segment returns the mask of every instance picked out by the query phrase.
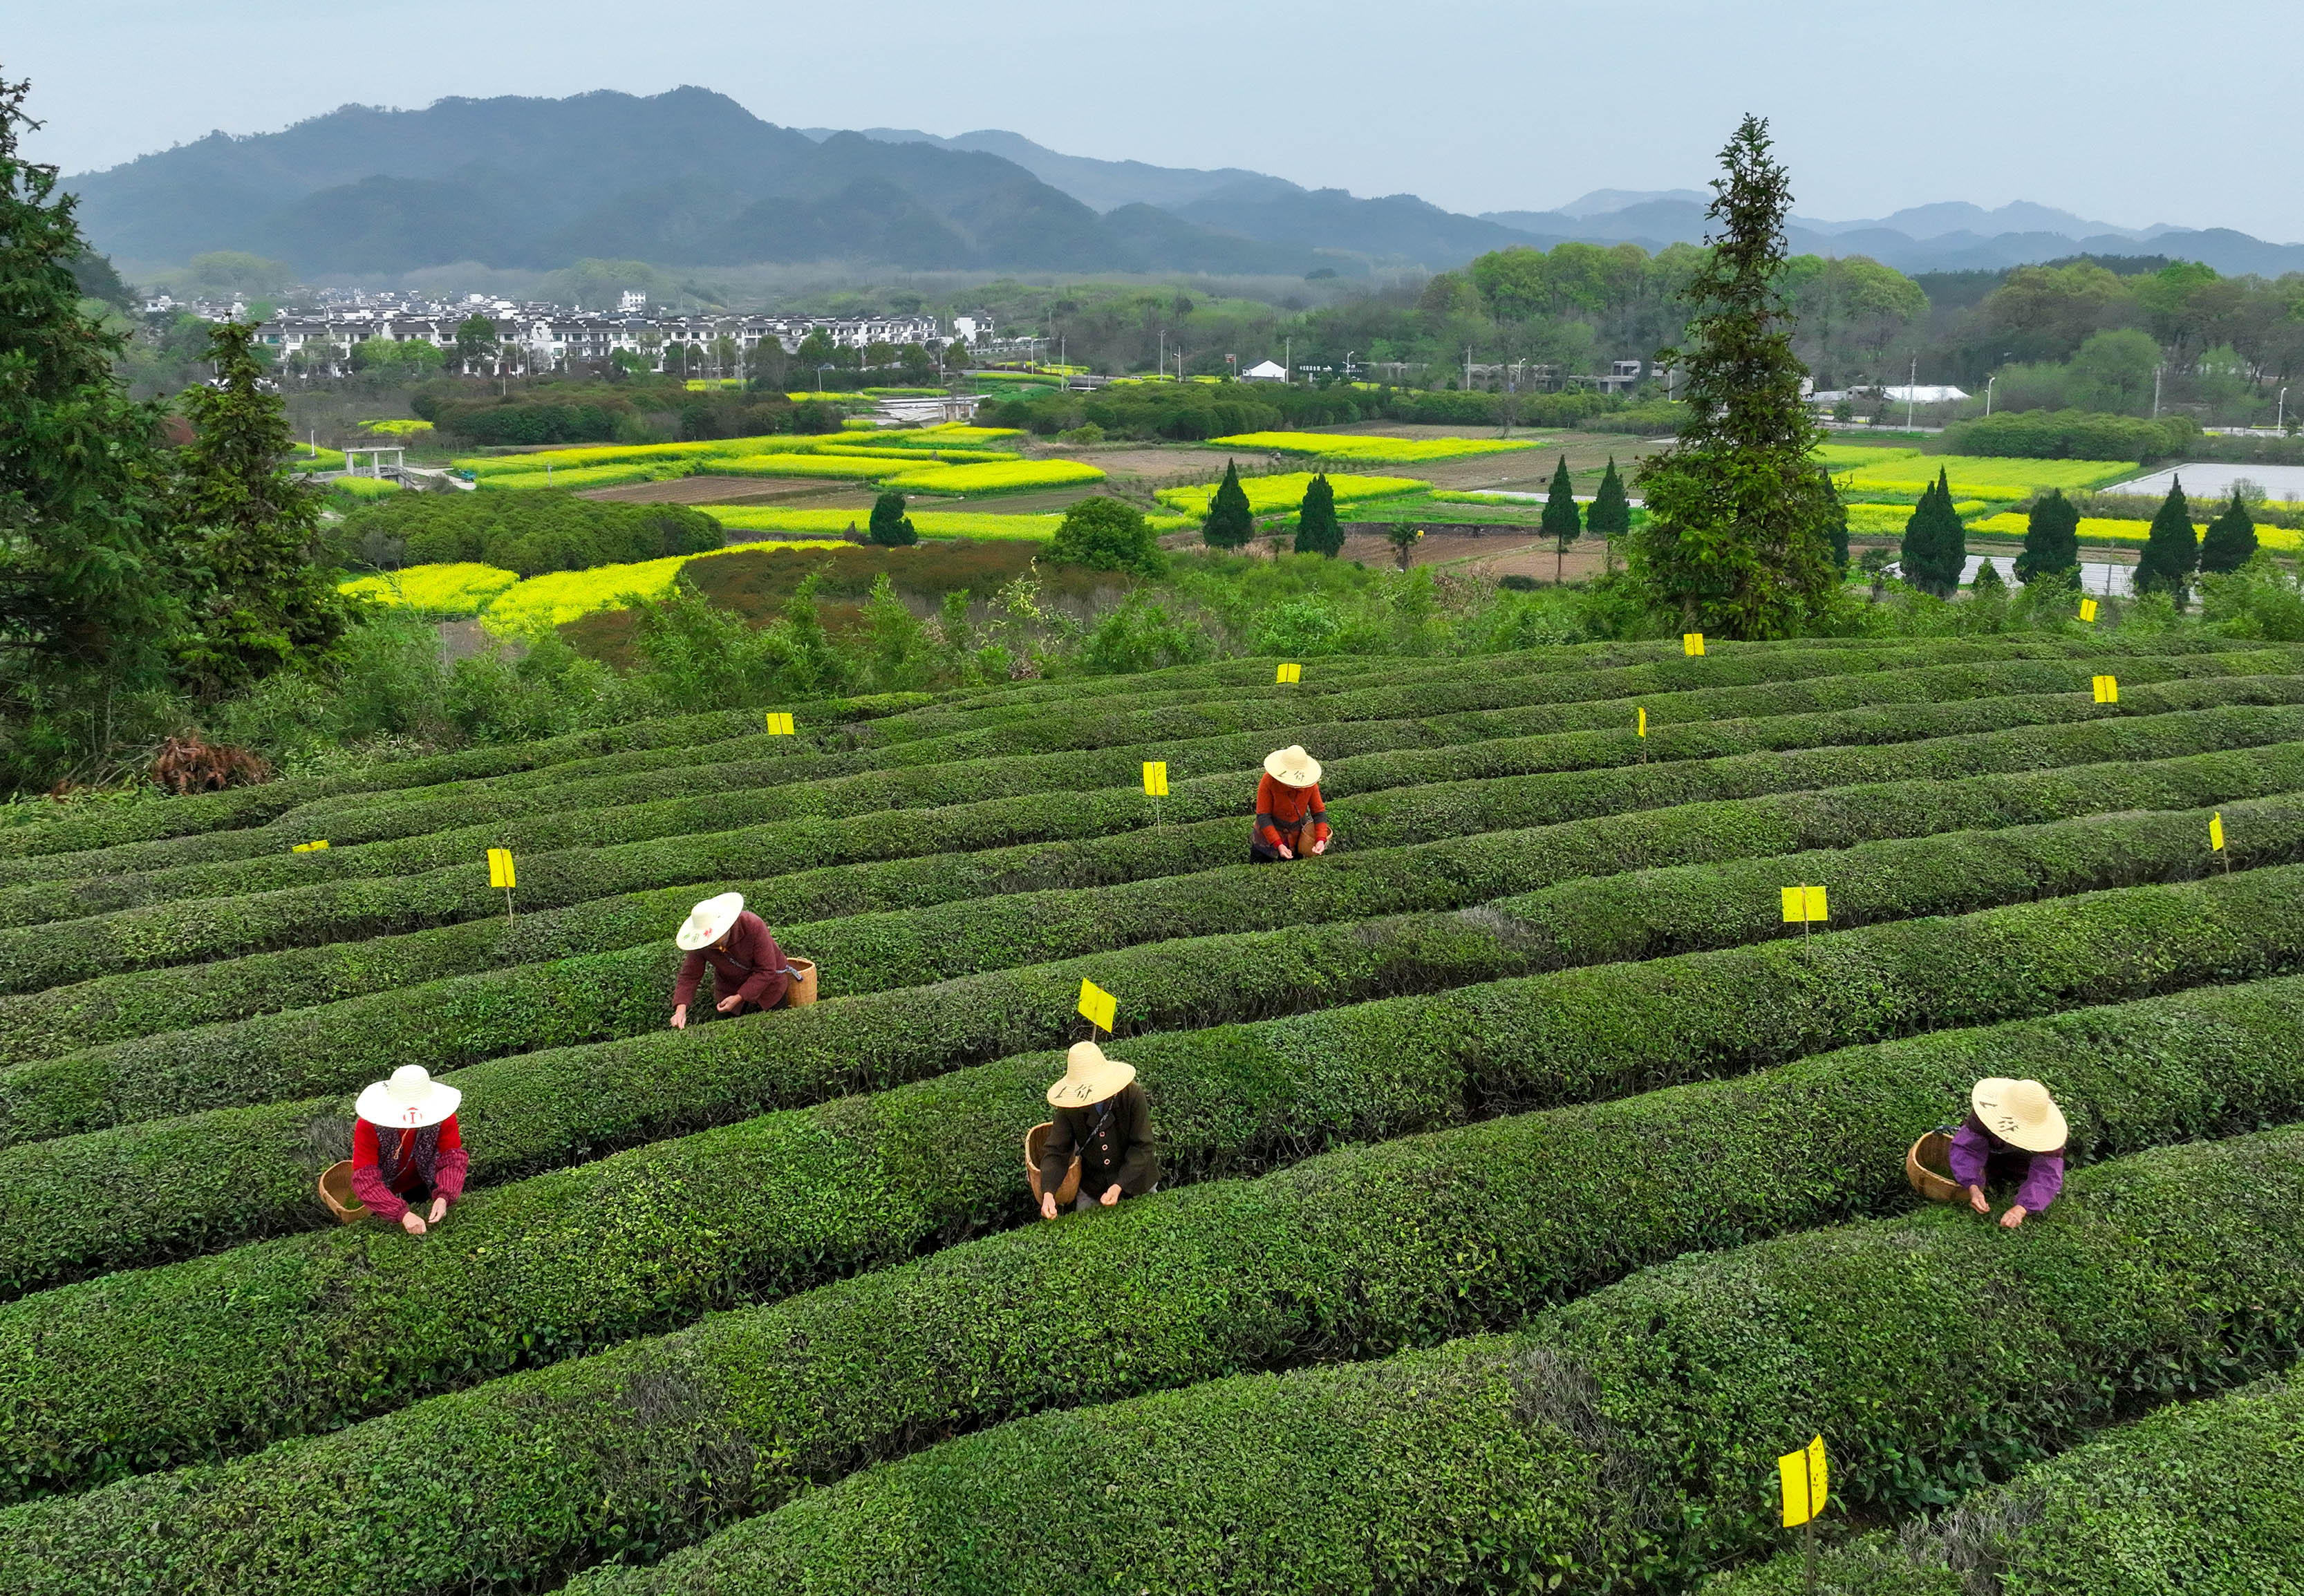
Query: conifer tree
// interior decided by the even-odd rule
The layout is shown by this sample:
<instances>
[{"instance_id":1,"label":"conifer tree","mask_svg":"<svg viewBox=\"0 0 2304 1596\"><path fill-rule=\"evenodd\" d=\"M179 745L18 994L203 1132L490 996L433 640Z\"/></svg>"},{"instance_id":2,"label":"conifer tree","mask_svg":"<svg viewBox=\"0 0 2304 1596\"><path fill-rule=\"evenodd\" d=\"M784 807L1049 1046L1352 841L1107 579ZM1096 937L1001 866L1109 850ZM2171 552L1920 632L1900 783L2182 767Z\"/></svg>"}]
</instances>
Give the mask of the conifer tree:
<instances>
[{"instance_id":1,"label":"conifer tree","mask_svg":"<svg viewBox=\"0 0 2304 1596\"><path fill-rule=\"evenodd\" d=\"M1614 540L1631 532L1631 509L1622 479L1612 455L1592 503L1586 513L1586 531L1604 539L1607 570L1614 572Z\"/></svg>"},{"instance_id":2,"label":"conifer tree","mask_svg":"<svg viewBox=\"0 0 2304 1596\"><path fill-rule=\"evenodd\" d=\"M877 495L870 514L867 536L870 544L882 546L912 546L919 543L918 532L905 511L905 500L901 493L891 491Z\"/></svg>"},{"instance_id":3,"label":"conifer tree","mask_svg":"<svg viewBox=\"0 0 2304 1596\"><path fill-rule=\"evenodd\" d=\"M88 250L74 217L74 197L57 190L57 168L26 161L19 147L23 132L38 126L22 109L29 84L0 80L0 645L7 674L39 687L43 697L64 682L138 688L164 678L177 586L169 568L166 520L159 495L158 407L131 404L113 369L125 341L80 316L73 266Z\"/></svg>"},{"instance_id":4,"label":"conifer tree","mask_svg":"<svg viewBox=\"0 0 2304 1596\"><path fill-rule=\"evenodd\" d=\"M2235 489L2229 503L2208 527L2199 546L2198 568L2205 572L2226 573L2239 570L2254 555L2259 545L2253 521L2239 491Z\"/></svg>"},{"instance_id":5,"label":"conifer tree","mask_svg":"<svg viewBox=\"0 0 2304 1596\"><path fill-rule=\"evenodd\" d=\"M1904 532L1900 557L1904 578L1925 592L1948 599L1957 588L1965 562L1965 530L1954 507L1945 471L1940 469L1938 481L1925 491Z\"/></svg>"},{"instance_id":6,"label":"conifer tree","mask_svg":"<svg viewBox=\"0 0 2304 1596\"><path fill-rule=\"evenodd\" d=\"M1851 553L1846 506L1842 500L1827 469L1819 469L1818 475L1830 499L1825 523L1825 535L1834 571L1843 581L1850 567Z\"/></svg>"},{"instance_id":7,"label":"conifer tree","mask_svg":"<svg viewBox=\"0 0 2304 1596\"><path fill-rule=\"evenodd\" d=\"M2134 585L2139 594L2165 593L2180 610L2189 600L2191 578L2199 562L2198 542L2191 523L2188 502L2177 477L2156 514L2135 573Z\"/></svg>"},{"instance_id":8,"label":"conifer tree","mask_svg":"<svg viewBox=\"0 0 2304 1596\"><path fill-rule=\"evenodd\" d=\"M1245 491L1240 483L1235 462L1228 459L1225 475L1213 496L1202 528L1204 540L1208 545L1226 549L1242 548L1253 539L1255 530L1253 514Z\"/></svg>"},{"instance_id":9,"label":"conifer tree","mask_svg":"<svg viewBox=\"0 0 2304 1596\"><path fill-rule=\"evenodd\" d=\"M2037 577L2077 571L2079 511L2059 490L2052 490L2048 494L2037 500L2030 513L2024 545L2013 568L2019 579L2029 584Z\"/></svg>"},{"instance_id":10,"label":"conifer tree","mask_svg":"<svg viewBox=\"0 0 2304 1596\"><path fill-rule=\"evenodd\" d=\"M1541 520L1542 532L1555 542L1555 584L1563 580L1565 548L1580 536L1582 529L1581 515L1573 496L1571 481L1563 453L1559 460L1549 486Z\"/></svg>"},{"instance_id":11,"label":"conifer tree","mask_svg":"<svg viewBox=\"0 0 2304 1596\"><path fill-rule=\"evenodd\" d=\"M1839 587L1829 540L1832 494L1809 458L1820 436L1800 393L1805 368L1792 350L1792 322L1784 291L1785 217L1792 201L1787 173L1772 159L1766 122L1748 115L1722 153L1726 175L1714 182L1712 247L1690 280L1687 347L1660 353L1658 362L1674 368L1690 412L1673 447L1649 462L1641 476L1648 519L1628 541L1631 575L1655 604L1677 613L1681 629L1745 638L1784 637L1829 606Z\"/></svg>"},{"instance_id":12,"label":"conifer tree","mask_svg":"<svg viewBox=\"0 0 2304 1596\"><path fill-rule=\"evenodd\" d=\"M189 557L199 566L189 629L177 653L193 687L213 695L242 687L291 663L317 663L350 623L350 606L316 562L320 530L318 495L284 469L292 448L282 397L264 378L252 324L226 322L210 330L208 352L217 380L186 391L182 402L196 436L182 452L173 498Z\"/></svg>"},{"instance_id":13,"label":"conifer tree","mask_svg":"<svg viewBox=\"0 0 2304 1596\"><path fill-rule=\"evenodd\" d=\"M1309 484L1301 503L1293 549L1298 553L1312 553L1333 558L1340 553L1345 538L1336 510L1333 488L1324 473L1319 473Z\"/></svg>"}]
</instances>

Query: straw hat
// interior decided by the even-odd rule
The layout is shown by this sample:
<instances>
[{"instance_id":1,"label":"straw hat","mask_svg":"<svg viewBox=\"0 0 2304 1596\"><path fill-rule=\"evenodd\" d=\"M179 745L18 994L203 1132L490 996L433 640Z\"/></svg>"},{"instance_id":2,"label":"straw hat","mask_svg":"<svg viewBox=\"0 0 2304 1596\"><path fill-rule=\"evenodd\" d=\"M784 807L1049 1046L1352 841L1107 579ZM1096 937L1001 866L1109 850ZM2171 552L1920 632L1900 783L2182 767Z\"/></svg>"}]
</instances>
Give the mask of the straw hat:
<instances>
[{"instance_id":1,"label":"straw hat","mask_svg":"<svg viewBox=\"0 0 2304 1596\"><path fill-rule=\"evenodd\" d=\"M383 1127L400 1129L421 1128L441 1122L453 1115L461 1101L461 1091L433 1080L422 1066L404 1065L396 1069L388 1080L375 1083L363 1089L355 1102L358 1117Z\"/></svg>"},{"instance_id":2,"label":"straw hat","mask_svg":"<svg viewBox=\"0 0 2304 1596\"><path fill-rule=\"evenodd\" d=\"M1068 1051L1066 1075L1046 1091L1047 1102L1058 1108L1078 1108L1091 1105L1118 1094L1133 1081L1137 1072L1131 1064L1108 1058L1097 1043L1086 1041L1073 1044Z\"/></svg>"},{"instance_id":3,"label":"straw hat","mask_svg":"<svg viewBox=\"0 0 2304 1596\"><path fill-rule=\"evenodd\" d=\"M1263 764L1266 773L1284 784L1300 788L1316 785L1321 778L1322 767L1300 745L1292 745L1268 755Z\"/></svg>"},{"instance_id":4,"label":"straw hat","mask_svg":"<svg viewBox=\"0 0 2304 1596\"><path fill-rule=\"evenodd\" d=\"M2050 1153L2064 1148L2069 1135L2065 1117L2045 1086L2036 1080L1989 1077L1978 1082L1971 1091L1971 1105L1979 1120L1989 1132L2011 1146L2029 1153Z\"/></svg>"},{"instance_id":5,"label":"straw hat","mask_svg":"<svg viewBox=\"0 0 2304 1596\"><path fill-rule=\"evenodd\" d=\"M745 906L742 894L730 891L697 903L675 935L679 949L692 952L713 946L730 932Z\"/></svg>"}]
</instances>

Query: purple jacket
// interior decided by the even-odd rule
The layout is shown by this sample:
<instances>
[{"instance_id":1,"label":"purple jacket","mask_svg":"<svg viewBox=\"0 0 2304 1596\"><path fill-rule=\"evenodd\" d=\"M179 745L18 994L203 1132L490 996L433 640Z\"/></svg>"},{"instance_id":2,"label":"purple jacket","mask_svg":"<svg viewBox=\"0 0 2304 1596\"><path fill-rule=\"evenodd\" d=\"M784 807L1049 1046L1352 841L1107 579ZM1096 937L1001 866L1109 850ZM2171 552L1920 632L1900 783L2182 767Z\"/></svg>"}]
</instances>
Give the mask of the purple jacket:
<instances>
[{"instance_id":1,"label":"purple jacket","mask_svg":"<svg viewBox=\"0 0 2304 1596\"><path fill-rule=\"evenodd\" d=\"M1971 1113L1952 1140L1947 1161L1953 1178L1962 1186L1984 1187L1992 1175L2004 1178L2013 1174L2020 1162L2023 1169L2021 1183L2014 1201L2030 1215L2046 1210L2060 1193L2063 1179L2065 1158L2064 1151L2029 1154L1999 1141Z\"/></svg>"}]
</instances>

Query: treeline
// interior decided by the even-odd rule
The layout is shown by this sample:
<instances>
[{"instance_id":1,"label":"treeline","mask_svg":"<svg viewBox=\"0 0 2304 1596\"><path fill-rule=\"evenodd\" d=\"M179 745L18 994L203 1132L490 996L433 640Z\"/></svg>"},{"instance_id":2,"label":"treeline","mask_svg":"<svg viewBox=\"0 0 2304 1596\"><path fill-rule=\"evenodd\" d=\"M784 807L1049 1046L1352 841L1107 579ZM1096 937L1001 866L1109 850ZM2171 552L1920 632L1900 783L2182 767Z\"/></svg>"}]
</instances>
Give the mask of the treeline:
<instances>
[{"instance_id":1,"label":"treeline","mask_svg":"<svg viewBox=\"0 0 2304 1596\"><path fill-rule=\"evenodd\" d=\"M398 494L356 509L326 532L323 552L335 564L387 570L415 565L476 562L529 576L717 550L726 542L721 524L699 510L678 505L602 502L580 499L563 490L499 494Z\"/></svg>"},{"instance_id":2,"label":"treeline","mask_svg":"<svg viewBox=\"0 0 2304 1596\"><path fill-rule=\"evenodd\" d=\"M778 434L815 434L839 430L842 413L831 403L791 401L782 391L754 384L742 390L690 391L678 384L617 384L544 378L496 394L485 381L443 380L416 389L411 409L456 442L475 445L512 445L611 442L695 441Z\"/></svg>"},{"instance_id":3,"label":"treeline","mask_svg":"<svg viewBox=\"0 0 2304 1596\"><path fill-rule=\"evenodd\" d=\"M1475 391L1419 391L1392 387L1298 386L1225 381L1217 383L1130 383L1086 393L1059 391L1004 401L985 409L991 425L1021 427L1046 436L1093 425L1103 435L1191 441L1276 428L1312 429L1368 420L1448 425L1564 426L1646 431L1676 424L1676 407L1583 390L1550 393L1500 393Z\"/></svg>"}]
</instances>

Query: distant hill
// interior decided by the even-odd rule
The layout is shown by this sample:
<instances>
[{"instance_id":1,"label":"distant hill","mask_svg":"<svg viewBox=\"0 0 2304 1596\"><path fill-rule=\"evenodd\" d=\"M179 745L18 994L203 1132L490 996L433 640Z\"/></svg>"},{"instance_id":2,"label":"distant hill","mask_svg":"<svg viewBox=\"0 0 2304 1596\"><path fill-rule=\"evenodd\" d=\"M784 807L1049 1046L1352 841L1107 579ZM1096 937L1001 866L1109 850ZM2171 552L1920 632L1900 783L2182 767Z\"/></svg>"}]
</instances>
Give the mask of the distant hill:
<instances>
[{"instance_id":1,"label":"distant hill","mask_svg":"<svg viewBox=\"0 0 2304 1596\"><path fill-rule=\"evenodd\" d=\"M1445 269L1500 247L1631 241L1651 249L1704 239L1707 191L1598 190L1550 210L1454 214L1407 193L1368 199L1240 168L1195 169L1068 156L999 129L947 137L885 127L854 132L775 126L717 92L688 87L649 97L605 91L563 98L445 99L418 112L348 106L271 134L211 137L70 181L96 248L131 265L162 266L209 249L245 249L284 259L309 276L369 276L462 261L550 269L591 256L682 266L837 260L906 268L1297 274L1323 266L1351 274L1374 266ZM2027 201L1996 208L1944 201L1867 221L1792 217L1789 241L1797 252L1868 255L1910 273L1988 270L2071 255L2162 255L2202 260L2225 273L2304 271L2304 246L2267 243L2232 230L2123 229Z\"/></svg>"}]
</instances>

